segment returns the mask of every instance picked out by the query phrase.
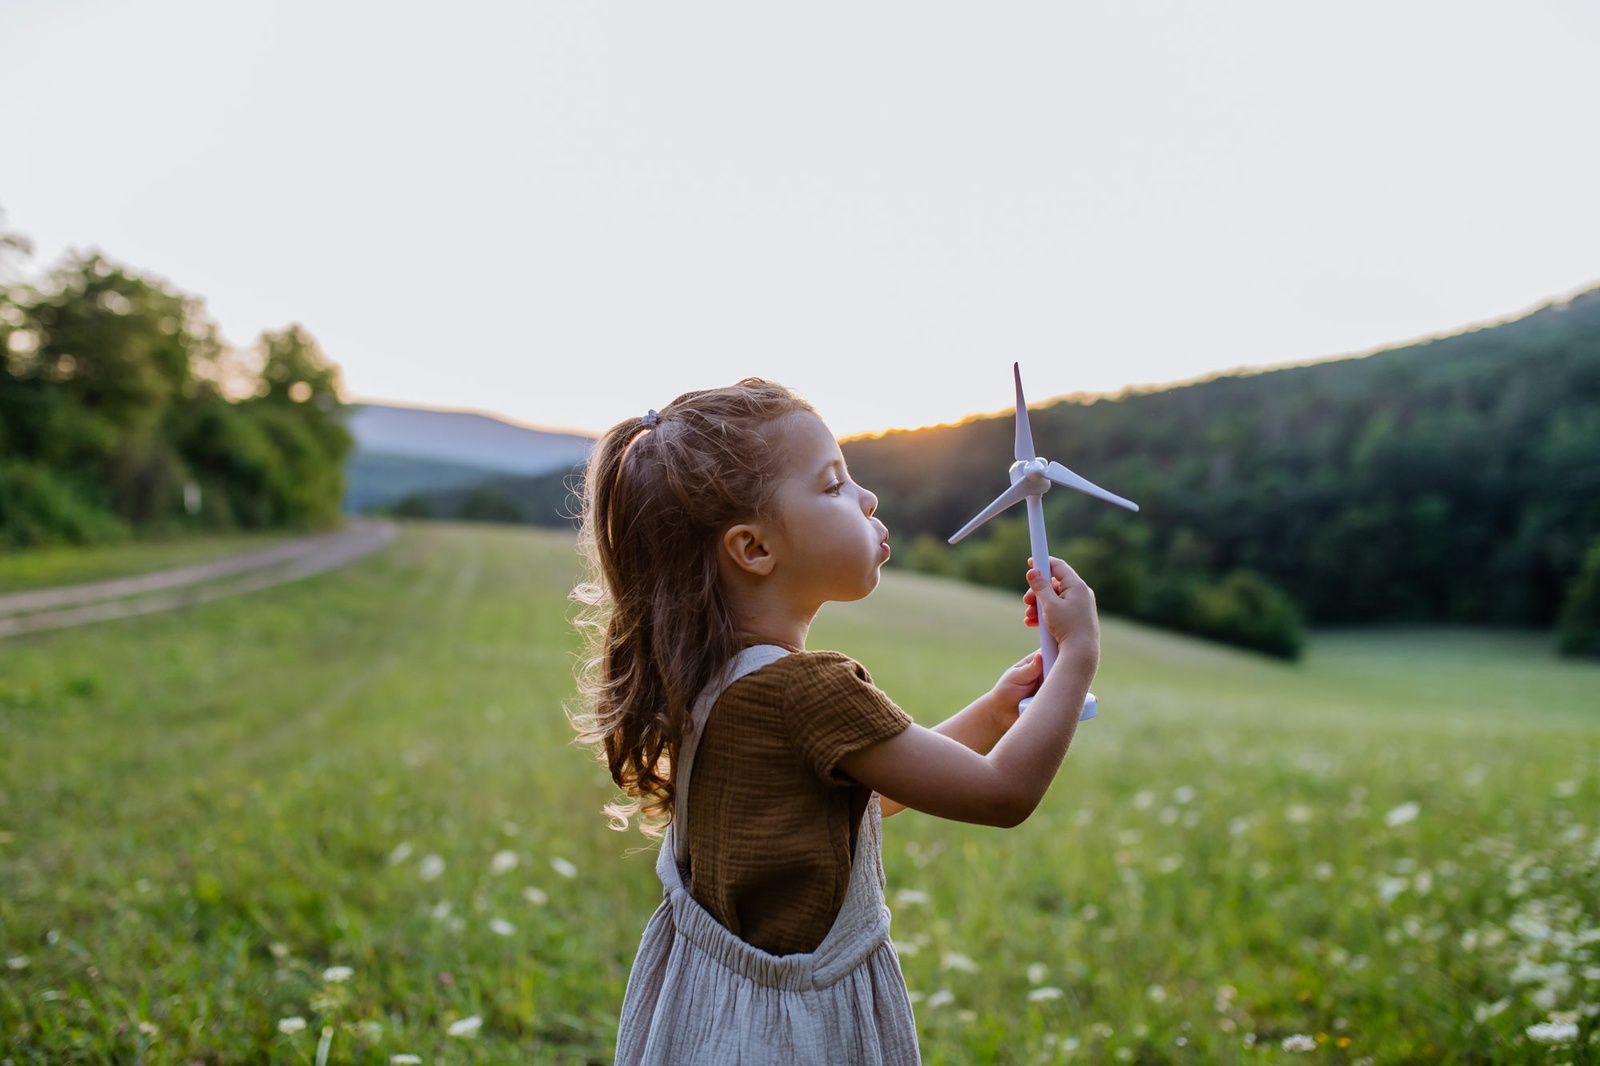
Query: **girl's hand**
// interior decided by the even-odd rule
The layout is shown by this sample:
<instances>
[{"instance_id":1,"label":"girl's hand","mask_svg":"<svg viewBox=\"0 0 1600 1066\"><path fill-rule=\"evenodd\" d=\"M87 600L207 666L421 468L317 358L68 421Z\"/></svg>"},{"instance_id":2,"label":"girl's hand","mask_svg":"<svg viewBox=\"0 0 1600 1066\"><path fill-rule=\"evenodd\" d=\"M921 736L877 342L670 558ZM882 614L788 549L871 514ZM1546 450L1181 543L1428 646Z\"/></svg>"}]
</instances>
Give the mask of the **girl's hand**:
<instances>
[{"instance_id":1,"label":"girl's hand","mask_svg":"<svg viewBox=\"0 0 1600 1066\"><path fill-rule=\"evenodd\" d=\"M1017 720L1019 715L1018 705L1021 700L1035 694L1042 681L1041 653L1035 651L1004 671L990 692L991 713L999 735L1003 735Z\"/></svg>"},{"instance_id":2,"label":"girl's hand","mask_svg":"<svg viewBox=\"0 0 1600 1066\"><path fill-rule=\"evenodd\" d=\"M1051 578L1048 589L1039 570L1029 568L1027 575L1029 588L1024 595L1026 626L1040 625L1040 611L1042 605L1044 625L1057 642L1061 656L1074 655L1093 671L1099 660L1099 631L1097 611L1093 592L1063 560L1052 557L1050 561Z\"/></svg>"}]
</instances>

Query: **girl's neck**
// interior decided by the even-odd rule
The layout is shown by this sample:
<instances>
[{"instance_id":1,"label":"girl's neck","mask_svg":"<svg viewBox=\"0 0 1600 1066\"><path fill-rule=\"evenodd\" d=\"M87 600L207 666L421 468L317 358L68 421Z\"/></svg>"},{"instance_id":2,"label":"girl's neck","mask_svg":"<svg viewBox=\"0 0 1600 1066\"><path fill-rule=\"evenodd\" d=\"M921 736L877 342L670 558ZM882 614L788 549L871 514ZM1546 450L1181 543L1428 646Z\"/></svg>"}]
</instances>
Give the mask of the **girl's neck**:
<instances>
[{"instance_id":1,"label":"girl's neck","mask_svg":"<svg viewBox=\"0 0 1600 1066\"><path fill-rule=\"evenodd\" d=\"M733 614L737 631L741 639L753 643L774 643L796 650L804 650L810 626L816 611L798 612L762 597L749 597L742 603L733 604Z\"/></svg>"},{"instance_id":2,"label":"girl's neck","mask_svg":"<svg viewBox=\"0 0 1600 1066\"><path fill-rule=\"evenodd\" d=\"M799 624L791 620L786 624L781 620L767 620L741 620L737 630L740 640L748 644L777 644L796 651L804 651L809 628L809 620Z\"/></svg>"}]
</instances>

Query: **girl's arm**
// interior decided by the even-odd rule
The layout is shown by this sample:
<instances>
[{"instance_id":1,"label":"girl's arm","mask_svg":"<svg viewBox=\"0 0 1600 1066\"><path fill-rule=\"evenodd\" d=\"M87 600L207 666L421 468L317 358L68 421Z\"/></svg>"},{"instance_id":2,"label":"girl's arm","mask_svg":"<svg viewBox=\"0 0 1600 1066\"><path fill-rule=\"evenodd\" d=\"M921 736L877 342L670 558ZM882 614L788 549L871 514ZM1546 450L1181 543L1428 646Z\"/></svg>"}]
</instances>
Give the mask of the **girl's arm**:
<instances>
[{"instance_id":1,"label":"girl's arm","mask_svg":"<svg viewBox=\"0 0 1600 1066\"><path fill-rule=\"evenodd\" d=\"M895 804L953 820L1008 827L1019 824L1035 810L1057 772L1075 732L1084 699L1099 662L1099 633L1093 593L1064 561L1050 559L1051 581L1032 568L1028 573L1031 598L1040 622L1058 642L1058 661L1035 695L1029 710L986 752L977 751L948 734L913 725L894 737L846 756L838 767ZM953 727L958 738L976 723L977 713Z\"/></svg>"},{"instance_id":2,"label":"girl's arm","mask_svg":"<svg viewBox=\"0 0 1600 1066\"><path fill-rule=\"evenodd\" d=\"M1034 693L1039 685L1041 670L1040 652L1034 652L1005 671L992 689L959 712L932 728L932 732L945 736L982 755L987 755L1017 720L1019 702ZM903 804L885 797L881 799L882 817L888 817L905 809Z\"/></svg>"}]
</instances>

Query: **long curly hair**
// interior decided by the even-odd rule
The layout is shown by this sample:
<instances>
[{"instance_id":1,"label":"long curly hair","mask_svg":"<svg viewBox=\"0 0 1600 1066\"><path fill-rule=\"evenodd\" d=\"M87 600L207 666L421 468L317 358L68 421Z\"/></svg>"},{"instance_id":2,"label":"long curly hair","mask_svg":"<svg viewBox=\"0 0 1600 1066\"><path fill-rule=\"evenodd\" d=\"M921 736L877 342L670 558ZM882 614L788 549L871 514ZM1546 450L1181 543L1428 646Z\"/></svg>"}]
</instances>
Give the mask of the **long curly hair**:
<instances>
[{"instance_id":1,"label":"long curly hair","mask_svg":"<svg viewBox=\"0 0 1600 1066\"><path fill-rule=\"evenodd\" d=\"M654 421L636 416L613 427L597 442L583 476L579 546L589 570L572 597L583 605L575 622L588 638L578 669L579 709L569 715L581 741L592 744L628 800L605 807L615 829L625 830L636 814L646 835L659 835L671 817L675 785L672 768L694 698L741 648L741 638L719 582L720 534L735 523L766 517L781 475L778 445L784 418L814 409L788 388L755 377L732 386L686 393L661 410Z\"/></svg>"}]
</instances>

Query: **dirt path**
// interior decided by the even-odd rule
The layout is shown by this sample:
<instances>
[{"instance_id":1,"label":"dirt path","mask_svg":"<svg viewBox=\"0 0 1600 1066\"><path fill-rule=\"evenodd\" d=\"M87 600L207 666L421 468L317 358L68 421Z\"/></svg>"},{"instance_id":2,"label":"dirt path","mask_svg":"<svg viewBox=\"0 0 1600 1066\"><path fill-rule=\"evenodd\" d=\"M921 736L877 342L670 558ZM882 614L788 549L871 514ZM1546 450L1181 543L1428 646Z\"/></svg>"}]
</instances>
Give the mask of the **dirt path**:
<instances>
[{"instance_id":1,"label":"dirt path","mask_svg":"<svg viewBox=\"0 0 1600 1066\"><path fill-rule=\"evenodd\" d=\"M392 541L397 529L390 523L356 521L340 532L301 538L258 551L132 577L0 596L0 637L153 613L267 588L333 569L377 551Z\"/></svg>"}]
</instances>

